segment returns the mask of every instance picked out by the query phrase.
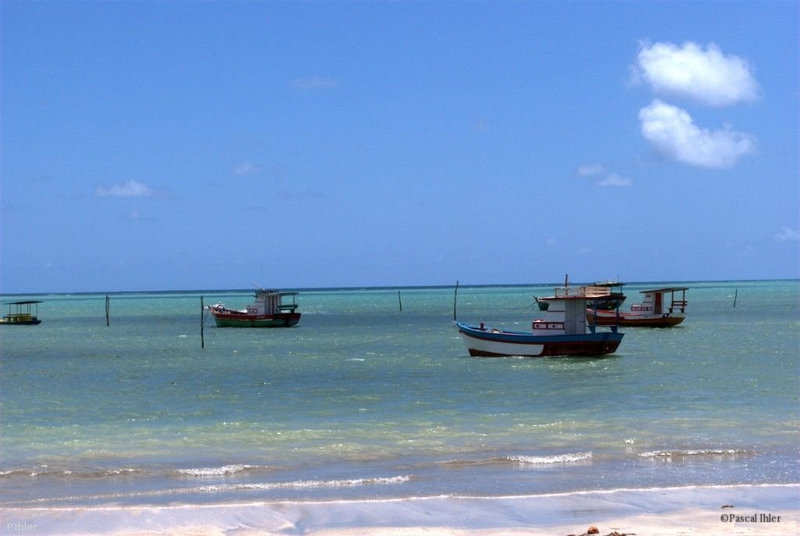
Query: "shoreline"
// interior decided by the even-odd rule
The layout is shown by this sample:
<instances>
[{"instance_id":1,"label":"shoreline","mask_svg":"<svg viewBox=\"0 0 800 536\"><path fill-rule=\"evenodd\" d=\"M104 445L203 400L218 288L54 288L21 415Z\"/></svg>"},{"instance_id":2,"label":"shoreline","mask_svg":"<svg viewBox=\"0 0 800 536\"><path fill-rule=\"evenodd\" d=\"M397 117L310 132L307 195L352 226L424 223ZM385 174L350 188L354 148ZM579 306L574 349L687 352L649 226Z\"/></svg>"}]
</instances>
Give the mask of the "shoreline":
<instances>
[{"instance_id":1,"label":"shoreline","mask_svg":"<svg viewBox=\"0 0 800 536\"><path fill-rule=\"evenodd\" d=\"M597 527L601 536L614 533L656 536L682 534L722 535L739 534L797 534L800 517L800 484L725 485L603 490L520 496L482 497L445 496L333 501L256 501L243 503L191 504L170 504L155 506L123 506L112 504L98 506L1 508L0 534L196 534L311 534L320 536L407 535L423 533L436 536L454 536L500 534L529 535L583 535L592 526Z\"/></svg>"}]
</instances>

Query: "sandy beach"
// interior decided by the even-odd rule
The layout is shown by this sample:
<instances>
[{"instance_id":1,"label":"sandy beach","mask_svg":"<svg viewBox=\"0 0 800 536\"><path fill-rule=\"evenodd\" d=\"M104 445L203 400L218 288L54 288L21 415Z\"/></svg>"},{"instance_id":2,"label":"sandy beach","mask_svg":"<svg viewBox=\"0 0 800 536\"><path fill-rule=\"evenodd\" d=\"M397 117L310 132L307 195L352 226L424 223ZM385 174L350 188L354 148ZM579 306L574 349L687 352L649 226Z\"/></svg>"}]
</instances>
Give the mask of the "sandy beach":
<instances>
[{"instance_id":1,"label":"sandy beach","mask_svg":"<svg viewBox=\"0 0 800 536\"><path fill-rule=\"evenodd\" d=\"M496 534L527 535L582 535L595 526L599 534L674 535L797 534L800 515L800 485L744 485L597 491L545 495L483 498L441 497L381 500L306 502L264 502L206 505L124 506L109 505L60 508L3 508L0 533L73 534L232 534L310 534L322 536L389 535L473 535Z\"/></svg>"}]
</instances>

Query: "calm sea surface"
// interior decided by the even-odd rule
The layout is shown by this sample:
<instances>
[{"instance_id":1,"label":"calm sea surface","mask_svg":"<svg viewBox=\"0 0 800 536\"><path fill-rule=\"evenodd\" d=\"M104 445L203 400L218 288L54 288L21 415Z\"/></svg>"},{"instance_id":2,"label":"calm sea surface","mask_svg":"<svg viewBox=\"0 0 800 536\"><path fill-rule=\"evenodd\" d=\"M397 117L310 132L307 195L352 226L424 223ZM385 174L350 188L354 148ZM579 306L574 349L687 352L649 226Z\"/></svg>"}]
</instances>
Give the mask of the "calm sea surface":
<instances>
[{"instance_id":1,"label":"calm sea surface","mask_svg":"<svg viewBox=\"0 0 800 536\"><path fill-rule=\"evenodd\" d=\"M200 298L241 308L251 301L252 292L111 294L110 327L105 324L105 295L38 295L41 326L0 326L0 505L150 504L281 499L316 499L453 495L490 496L675 485L800 482L800 281L687 283L688 319L673 329L628 329L617 353L607 358L471 359L453 324L453 288L399 289L306 290L297 297L303 317L295 329L217 329L206 314L202 349ZM551 286L461 287L458 292L458 319L525 330L536 315L532 297L551 294ZM648 285L627 285L625 310Z\"/></svg>"}]
</instances>

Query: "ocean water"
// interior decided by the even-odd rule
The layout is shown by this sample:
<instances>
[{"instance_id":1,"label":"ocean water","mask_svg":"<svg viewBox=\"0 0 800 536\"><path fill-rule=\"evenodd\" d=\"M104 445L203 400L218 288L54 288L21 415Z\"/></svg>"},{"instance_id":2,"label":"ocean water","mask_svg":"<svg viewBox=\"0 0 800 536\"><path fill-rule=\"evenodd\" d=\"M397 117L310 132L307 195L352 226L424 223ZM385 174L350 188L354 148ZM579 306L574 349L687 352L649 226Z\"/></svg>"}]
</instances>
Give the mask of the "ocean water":
<instances>
[{"instance_id":1,"label":"ocean water","mask_svg":"<svg viewBox=\"0 0 800 536\"><path fill-rule=\"evenodd\" d=\"M628 329L616 355L600 358L470 358L453 324L453 288L302 290L298 299L301 322L289 330L216 328L211 317L201 312L200 299L239 307L251 302L251 292L144 293L111 295L110 326L106 325L104 295L38 295L41 326L0 326L0 506L146 505L280 500L391 498L441 496L485 497L669 486L800 483L800 281L688 282L688 320L674 329ZM458 319L524 330L537 315L532 298L553 292L550 286L459 287ZM648 285L627 285L627 308Z\"/></svg>"}]
</instances>

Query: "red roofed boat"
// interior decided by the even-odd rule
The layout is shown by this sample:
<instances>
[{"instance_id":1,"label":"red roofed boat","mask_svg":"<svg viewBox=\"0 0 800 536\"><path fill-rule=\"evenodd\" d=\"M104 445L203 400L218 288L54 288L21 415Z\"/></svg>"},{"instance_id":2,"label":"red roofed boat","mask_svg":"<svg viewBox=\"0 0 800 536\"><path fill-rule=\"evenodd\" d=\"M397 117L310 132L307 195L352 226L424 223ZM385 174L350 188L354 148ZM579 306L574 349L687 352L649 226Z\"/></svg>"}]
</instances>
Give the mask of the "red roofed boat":
<instances>
[{"instance_id":1,"label":"red roofed boat","mask_svg":"<svg viewBox=\"0 0 800 536\"><path fill-rule=\"evenodd\" d=\"M641 303L632 305L629 312L621 312L617 310L605 310L598 308L588 307L586 312L588 322L598 325L617 325L631 327L671 327L680 324L686 317L686 309L687 305L686 296L687 287L667 287L640 291L644 295Z\"/></svg>"}]
</instances>

